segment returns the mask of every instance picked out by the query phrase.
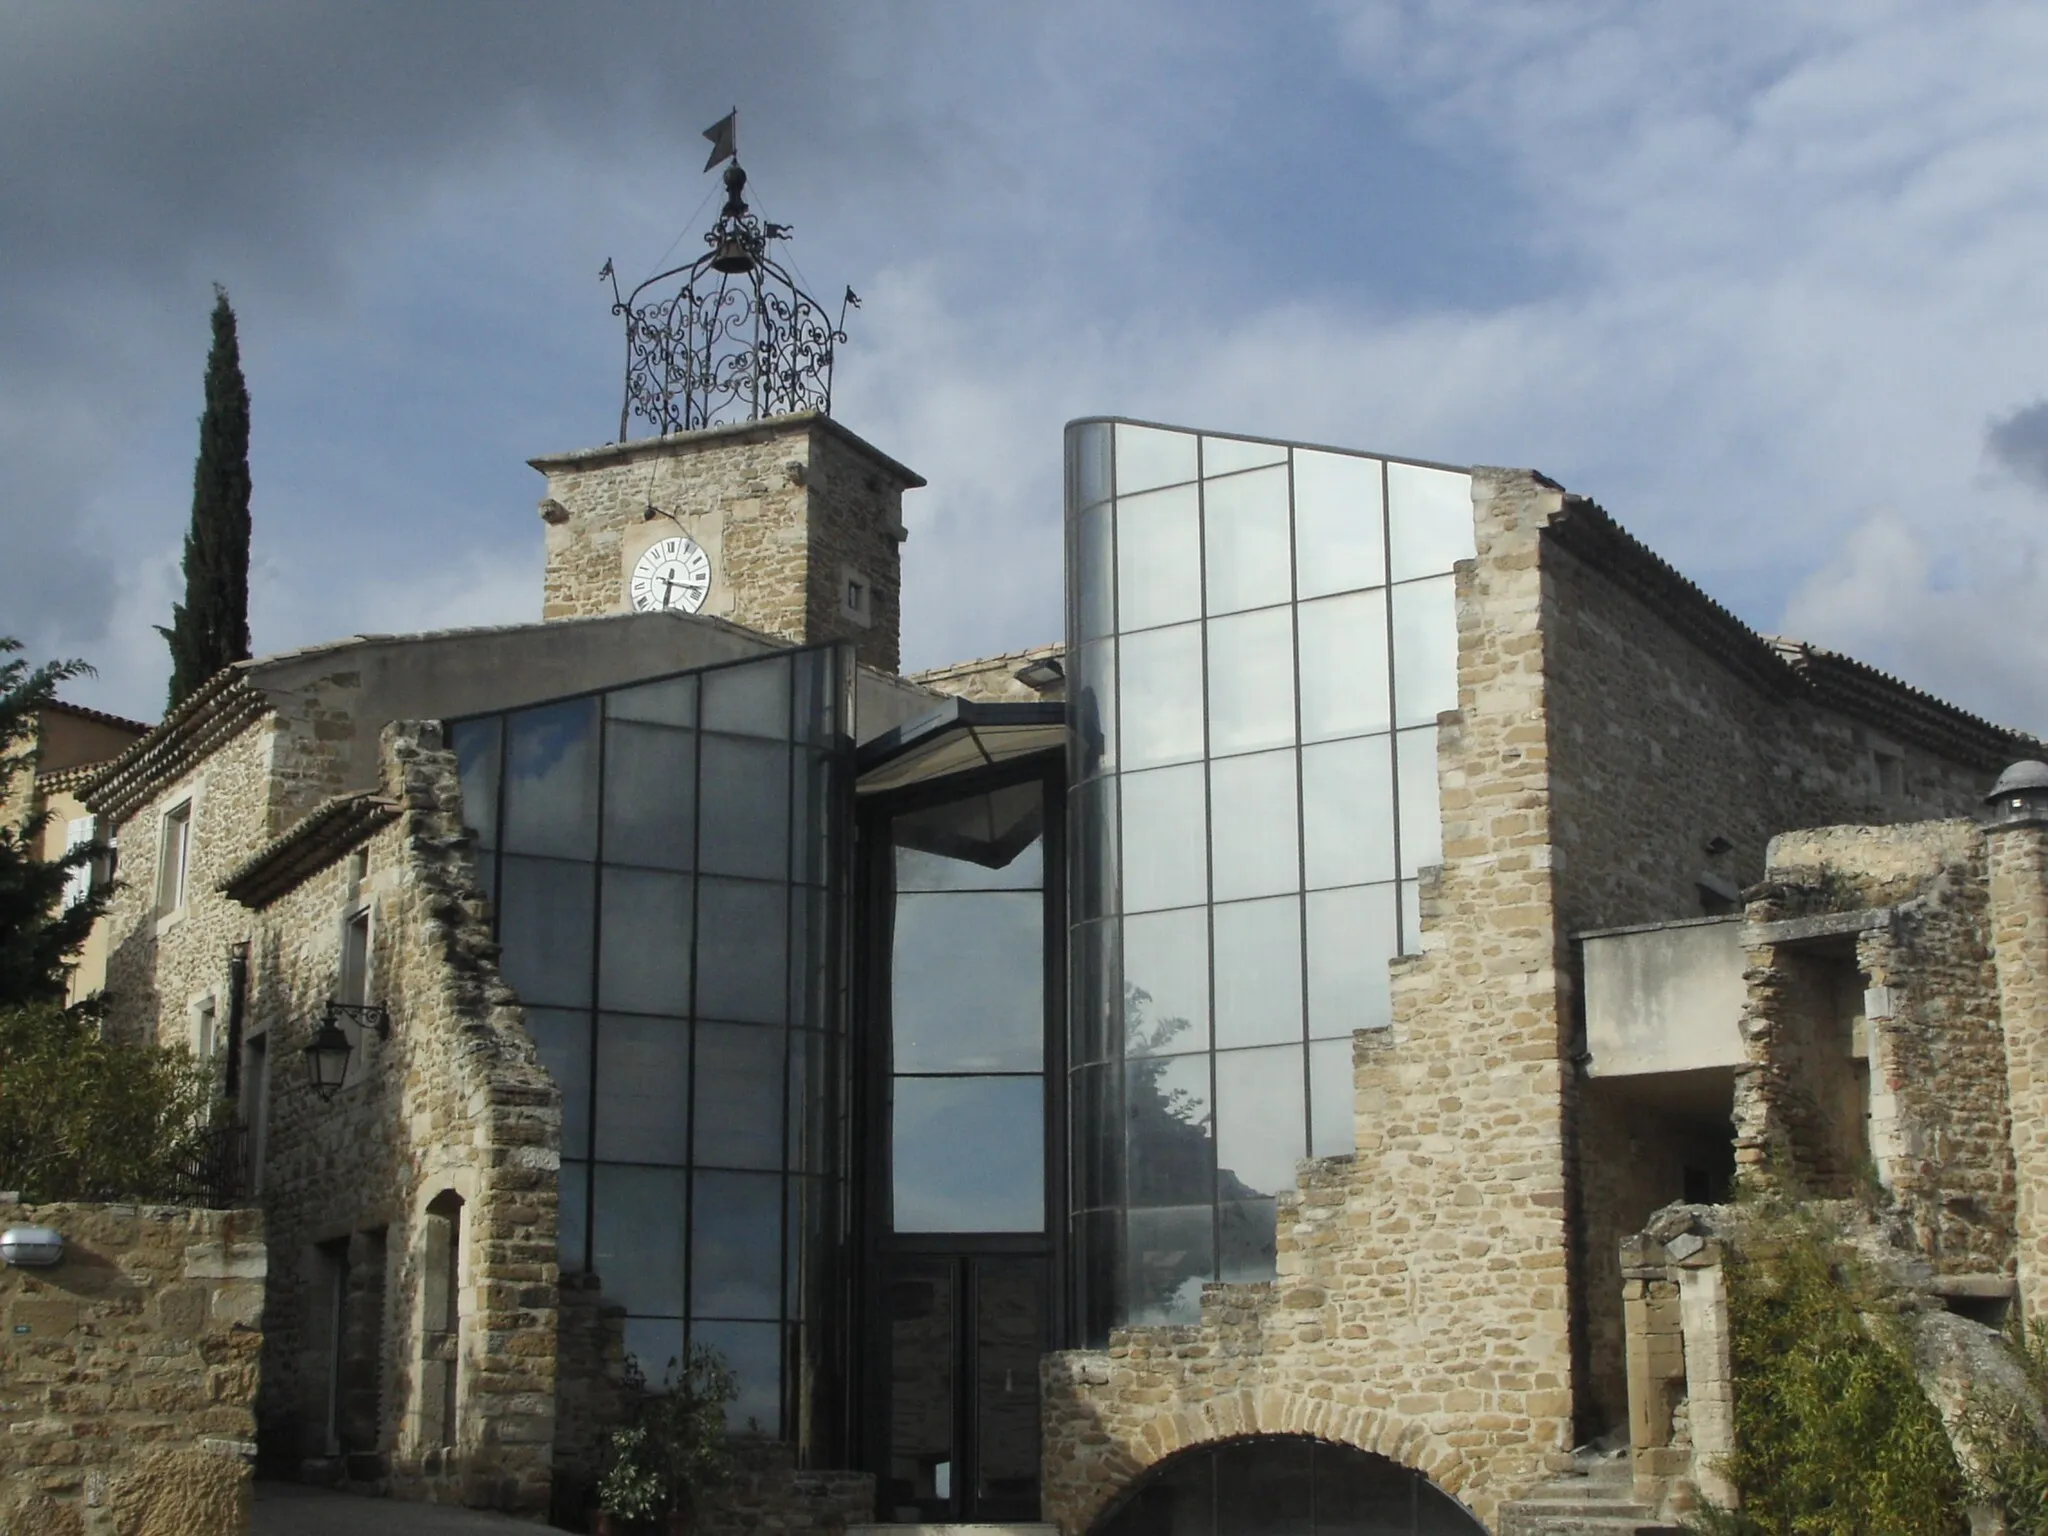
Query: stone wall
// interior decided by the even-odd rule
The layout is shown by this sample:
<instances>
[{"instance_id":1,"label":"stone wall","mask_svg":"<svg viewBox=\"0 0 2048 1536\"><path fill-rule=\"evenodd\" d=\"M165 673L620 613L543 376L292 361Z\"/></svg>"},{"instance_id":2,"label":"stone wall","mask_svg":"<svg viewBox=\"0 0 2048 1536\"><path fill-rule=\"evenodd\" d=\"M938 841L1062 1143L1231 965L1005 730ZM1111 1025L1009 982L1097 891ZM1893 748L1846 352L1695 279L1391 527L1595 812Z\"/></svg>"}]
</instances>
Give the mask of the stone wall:
<instances>
[{"instance_id":1,"label":"stone wall","mask_svg":"<svg viewBox=\"0 0 2048 1536\"><path fill-rule=\"evenodd\" d=\"M66 1240L63 1260L51 1269L0 1269L0 1529L38 1536L233 1536L247 1530L265 1255L261 1217L254 1211L199 1211L173 1207L65 1204L31 1207L0 1203L0 1224L53 1226Z\"/></svg>"},{"instance_id":2,"label":"stone wall","mask_svg":"<svg viewBox=\"0 0 2048 1536\"><path fill-rule=\"evenodd\" d=\"M2016 1178L2016 1266L2023 1314L2031 1320L2048 1316L2048 827L2032 821L1988 832L1992 924L2010 1100L2010 1131Z\"/></svg>"},{"instance_id":3,"label":"stone wall","mask_svg":"<svg viewBox=\"0 0 2048 1536\"><path fill-rule=\"evenodd\" d=\"M1035 661L1063 661L1065 648L1063 641L962 662L911 674L910 681L940 693L975 701L1002 702L1035 702L1064 700L1064 683L1040 691L1017 679L1017 670Z\"/></svg>"}]
</instances>

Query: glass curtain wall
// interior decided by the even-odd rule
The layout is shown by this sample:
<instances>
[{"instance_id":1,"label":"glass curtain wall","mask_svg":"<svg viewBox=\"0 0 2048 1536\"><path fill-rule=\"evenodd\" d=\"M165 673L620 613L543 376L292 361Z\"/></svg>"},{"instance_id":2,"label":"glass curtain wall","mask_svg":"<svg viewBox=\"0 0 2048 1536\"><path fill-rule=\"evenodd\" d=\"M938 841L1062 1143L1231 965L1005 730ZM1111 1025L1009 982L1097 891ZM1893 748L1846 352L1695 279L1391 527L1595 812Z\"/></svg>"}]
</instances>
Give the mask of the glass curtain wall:
<instances>
[{"instance_id":1,"label":"glass curtain wall","mask_svg":"<svg viewBox=\"0 0 2048 1536\"><path fill-rule=\"evenodd\" d=\"M450 724L484 887L493 896L502 967L564 1100L559 1251L564 1272L596 1272L606 1299L626 1306L626 1347L654 1383L688 1340L714 1346L736 1370L741 1388L731 1423L806 1442L821 1372L820 1297L837 1206L841 1000L832 981L839 912L836 835L844 758L845 657L824 647L773 655Z\"/></svg>"},{"instance_id":2,"label":"glass curtain wall","mask_svg":"<svg viewBox=\"0 0 2048 1536\"><path fill-rule=\"evenodd\" d=\"M1273 1273L1275 1202L1303 1156L1345 1153L1354 1147L1350 1034L1389 1023L1388 960L1417 948L1416 872L1441 860L1434 718L1457 703L1453 563L1474 554L1468 473L1323 449L1121 423L1081 422L1068 433L1068 646L1072 724L1070 1064L1076 1317L1091 1340L1118 1323L1193 1321L1204 1281L1264 1279Z\"/></svg>"}]
</instances>

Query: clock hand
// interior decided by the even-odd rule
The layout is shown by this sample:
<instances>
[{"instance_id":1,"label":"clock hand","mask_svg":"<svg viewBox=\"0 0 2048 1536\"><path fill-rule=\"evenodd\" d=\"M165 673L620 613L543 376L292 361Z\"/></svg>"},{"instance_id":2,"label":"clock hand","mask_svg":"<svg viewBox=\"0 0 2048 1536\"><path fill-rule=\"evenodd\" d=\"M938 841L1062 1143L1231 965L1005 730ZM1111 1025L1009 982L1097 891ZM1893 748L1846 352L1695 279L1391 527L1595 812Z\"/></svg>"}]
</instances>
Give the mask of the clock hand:
<instances>
[{"instance_id":1,"label":"clock hand","mask_svg":"<svg viewBox=\"0 0 2048 1536\"><path fill-rule=\"evenodd\" d=\"M663 592L664 594L662 607L667 608L673 606L673 590L674 584L672 576L665 571L662 577Z\"/></svg>"}]
</instances>

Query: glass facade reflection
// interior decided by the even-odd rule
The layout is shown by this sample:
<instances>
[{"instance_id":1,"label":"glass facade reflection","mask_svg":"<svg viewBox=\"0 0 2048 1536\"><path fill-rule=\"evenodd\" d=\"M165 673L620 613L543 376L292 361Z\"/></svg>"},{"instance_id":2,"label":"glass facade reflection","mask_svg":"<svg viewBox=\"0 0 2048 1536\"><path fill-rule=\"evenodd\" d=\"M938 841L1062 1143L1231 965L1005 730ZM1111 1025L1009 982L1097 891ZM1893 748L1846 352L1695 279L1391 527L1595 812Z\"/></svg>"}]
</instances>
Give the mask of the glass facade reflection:
<instances>
[{"instance_id":1,"label":"glass facade reflection","mask_svg":"<svg viewBox=\"0 0 2048 1536\"><path fill-rule=\"evenodd\" d=\"M450 724L483 880L494 901L504 974L526 1005L527 1026L563 1094L560 1247L563 1270L597 1272L606 1298L627 1307L626 1345L653 1380L691 1339L717 1347L737 1371L741 1392L731 1419L800 1440L820 1378L821 1290L843 1159L836 1153L840 995L832 980L840 910L831 837L845 756L845 657L824 648L791 651Z\"/></svg>"},{"instance_id":2,"label":"glass facade reflection","mask_svg":"<svg viewBox=\"0 0 2048 1536\"><path fill-rule=\"evenodd\" d=\"M1273 1271L1275 1195L1292 1186L1297 1159L1351 1150L1350 1033L1389 1022L1387 960L1416 947L1416 872L1441 859L1434 720L1457 703L1453 564L1474 554L1469 474L1317 448L1110 422L1081 422L1068 433L1068 570L1071 1234L1079 1333L1094 1342L1114 1324L1194 1321L1204 1281L1265 1279Z\"/></svg>"}]
</instances>

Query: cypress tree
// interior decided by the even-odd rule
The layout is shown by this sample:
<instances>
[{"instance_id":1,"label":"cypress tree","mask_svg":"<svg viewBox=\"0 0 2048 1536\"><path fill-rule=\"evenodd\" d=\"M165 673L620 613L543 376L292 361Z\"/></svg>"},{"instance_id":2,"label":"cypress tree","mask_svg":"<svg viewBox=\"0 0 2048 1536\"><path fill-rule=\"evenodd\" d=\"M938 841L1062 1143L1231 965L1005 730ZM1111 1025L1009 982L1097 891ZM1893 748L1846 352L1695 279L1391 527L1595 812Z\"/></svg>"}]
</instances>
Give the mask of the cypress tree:
<instances>
[{"instance_id":1,"label":"cypress tree","mask_svg":"<svg viewBox=\"0 0 2048 1536\"><path fill-rule=\"evenodd\" d=\"M157 626L168 642L173 666L167 708L174 709L219 669L249 656L248 581L250 540L249 399L240 364L235 316L224 289L215 285L216 294L190 524L184 543L182 567L186 583L185 602L175 605L171 627Z\"/></svg>"}]
</instances>

